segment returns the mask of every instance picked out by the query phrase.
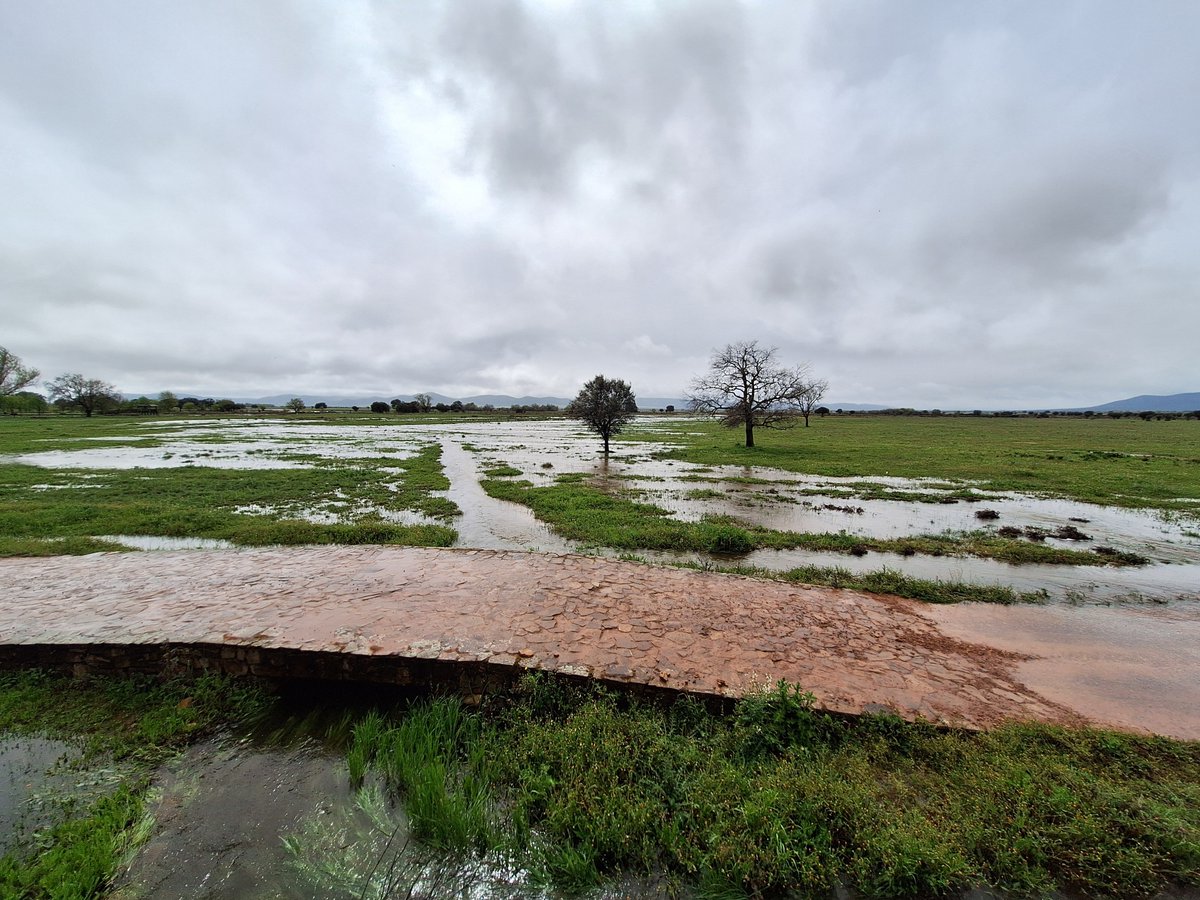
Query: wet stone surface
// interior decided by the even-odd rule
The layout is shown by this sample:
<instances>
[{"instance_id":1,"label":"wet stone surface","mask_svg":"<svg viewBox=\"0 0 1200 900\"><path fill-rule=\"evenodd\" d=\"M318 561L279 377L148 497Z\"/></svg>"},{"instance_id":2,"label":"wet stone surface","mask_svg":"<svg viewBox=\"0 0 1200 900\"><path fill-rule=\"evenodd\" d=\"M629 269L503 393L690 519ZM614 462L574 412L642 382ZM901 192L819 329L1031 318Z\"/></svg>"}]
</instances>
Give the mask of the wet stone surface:
<instances>
[{"instance_id":1,"label":"wet stone surface","mask_svg":"<svg viewBox=\"0 0 1200 900\"><path fill-rule=\"evenodd\" d=\"M916 602L847 591L632 564L590 557L491 550L438 550L384 547L335 547L319 549L291 548L0 560L6 602L0 608L0 645L105 645L199 644L288 649L395 659L437 659L445 662L540 669L668 689L734 696L784 678L813 692L822 708L851 713L888 708L906 717L984 728L1010 718L1079 724L1095 717L1065 696L1052 700L1024 684L1019 673L1027 654L948 636ZM1124 709L1114 724L1139 727Z\"/></svg>"}]
</instances>

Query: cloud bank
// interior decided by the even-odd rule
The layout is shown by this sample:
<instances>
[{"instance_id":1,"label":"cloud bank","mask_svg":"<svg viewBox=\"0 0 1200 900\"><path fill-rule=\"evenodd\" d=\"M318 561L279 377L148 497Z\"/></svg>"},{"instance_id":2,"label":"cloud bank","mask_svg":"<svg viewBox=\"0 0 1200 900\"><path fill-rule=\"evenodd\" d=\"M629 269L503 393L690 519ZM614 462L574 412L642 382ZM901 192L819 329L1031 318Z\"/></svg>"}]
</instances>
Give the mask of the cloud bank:
<instances>
[{"instance_id":1,"label":"cloud bank","mask_svg":"<svg viewBox=\"0 0 1200 900\"><path fill-rule=\"evenodd\" d=\"M881 3L426 3L46 2L0 7L0 342L48 375L80 370L130 391L201 390L214 395L316 392L572 394L597 371L630 381L641 396L677 396L717 346L742 338L778 345L785 362L810 362L838 400L956 408L1091 404L1131 394L1198 390L1194 335L1200 334L1200 117L1195 116L1200 8L1195 3Z\"/></svg>"}]
</instances>

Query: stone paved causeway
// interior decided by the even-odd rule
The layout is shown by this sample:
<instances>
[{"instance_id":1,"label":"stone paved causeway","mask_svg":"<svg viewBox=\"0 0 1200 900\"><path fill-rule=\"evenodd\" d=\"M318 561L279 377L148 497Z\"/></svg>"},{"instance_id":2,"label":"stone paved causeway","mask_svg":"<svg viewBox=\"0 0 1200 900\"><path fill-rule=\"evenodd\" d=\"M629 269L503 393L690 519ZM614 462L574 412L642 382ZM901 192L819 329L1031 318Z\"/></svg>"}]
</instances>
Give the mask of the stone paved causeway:
<instances>
[{"instance_id":1,"label":"stone paved causeway","mask_svg":"<svg viewBox=\"0 0 1200 900\"><path fill-rule=\"evenodd\" d=\"M1024 686L1015 674L1025 655L949 637L914 602L847 591L632 564L581 556L482 550L437 550L383 547L332 547L111 554L31 560L0 559L0 644L221 644L522 666L672 689L734 696L782 678L811 690L825 709L853 713L886 707L906 716L982 728L1013 717L1079 724L1087 717Z\"/></svg>"}]
</instances>

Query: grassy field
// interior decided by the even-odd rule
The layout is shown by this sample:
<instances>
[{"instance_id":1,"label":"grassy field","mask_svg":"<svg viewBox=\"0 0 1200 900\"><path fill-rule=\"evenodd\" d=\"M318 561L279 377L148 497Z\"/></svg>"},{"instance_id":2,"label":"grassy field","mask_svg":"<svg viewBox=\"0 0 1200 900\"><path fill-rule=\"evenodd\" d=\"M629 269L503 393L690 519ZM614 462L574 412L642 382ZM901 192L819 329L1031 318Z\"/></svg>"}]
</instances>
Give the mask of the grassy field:
<instances>
[{"instance_id":1,"label":"grassy field","mask_svg":"<svg viewBox=\"0 0 1200 900\"><path fill-rule=\"evenodd\" d=\"M470 876L476 858L500 862L570 894L614 878L648 877L672 894L717 898L822 895L840 883L867 897L930 897L985 884L1019 896L1044 896L1057 889L1084 896L1148 897L1168 885L1200 886L1200 744L1098 731L1015 724L982 734L943 730L877 715L850 721L814 712L809 694L782 684L718 713L686 698L664 705L530 675L513 694L490 695L479 709L467 710L457 699L431 699L347 718L342 725L350 782L400 800L412 835L426 854L440 854ZM0 897L100 897L120 861L153 826L144 816L153 767L196 737L272 712L270 697L215 677L163 685L129 679L80 683L31 672L0 676L0 735L39 734L75 740L83 749L79 772L106 771L105 790L75 804L63 797L58 818L0 860ZM370 866L345 866L358 848L334 841L310 847L302 830L287 840L288 849L307 872L350 874L339 893L314 887L314 896L404 896L414 885L395 883L391 895L367 890L374 875L399 870L381 856Z\"/></svg>"},{"instance_id":2,"label":"grassy field","mask_svg":"<svg viewBox=\"0 0 1200 900\"><path fill-rule=\"evenodd\" d=\"M1115 506L1200 511L1200 420L1143 421L1135 418L1023 418L836 415L812 420L811 428L756 431L756 447L748 449L740 445L738 431L723 429L714 423L689 420L648 432L631 430L623 439L668 440L677 445L667 456L704 465L761 466L825 476L892 476L974 482L986 489L1022 491Z\"/></svg>"},{"instance_id":3,"label":"grassy field","mask_svg":"<svg viewBox=\"0 0 1200 900\"><path fill-rule=\"evenodd\" d=\"M310 467L286 469L227 469L198 466L107 470L49 469L12 463L0 463L0 555L51 555L121 548L109 542L95 540L98 535L140 535L219 539L242 545L396 543L447 547L457 538L451 523L460 510L451 502L433 493L450 487L440 465L440 445L430 444L411 457L339 460L324 459L300 449L291 456ZM119 446L155 447L160 441L133 433L138 423L127 420L65 418L0 420L0 453L13 455L51 449L70 450L93 447L106 439ZM351 521L325 524L305 520L305 514L357 507L366 510ZM412 511L433 521L417 524L396 524L384 514L397 511Z\"/></svg>"}]
</instances>

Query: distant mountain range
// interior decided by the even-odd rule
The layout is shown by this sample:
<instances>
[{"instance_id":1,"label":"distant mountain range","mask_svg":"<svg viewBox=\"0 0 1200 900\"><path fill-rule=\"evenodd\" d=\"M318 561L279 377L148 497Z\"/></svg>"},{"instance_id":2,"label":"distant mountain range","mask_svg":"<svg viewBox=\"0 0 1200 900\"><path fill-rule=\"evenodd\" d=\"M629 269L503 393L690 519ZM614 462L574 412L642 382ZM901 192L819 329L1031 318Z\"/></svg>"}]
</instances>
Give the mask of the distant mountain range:
<instances>
[{"instance_id":1,"label":"distant mountain range","mask_svg":"<svg viewBox=\"0 0 1200 900\"><path fill-rule=\"evenodd\" d=\"M1168 395L1142 395L1095 406L1082 408L1078 411L1111 412L1140 412L1144 411L1163 412L1188 412L1200 410L1200 392L1193 392Z\"/></svg>"}]
</instances>

